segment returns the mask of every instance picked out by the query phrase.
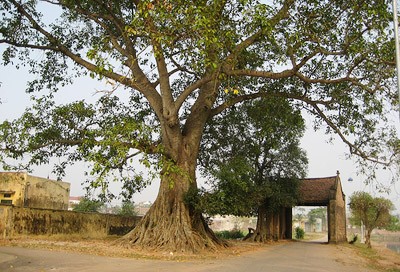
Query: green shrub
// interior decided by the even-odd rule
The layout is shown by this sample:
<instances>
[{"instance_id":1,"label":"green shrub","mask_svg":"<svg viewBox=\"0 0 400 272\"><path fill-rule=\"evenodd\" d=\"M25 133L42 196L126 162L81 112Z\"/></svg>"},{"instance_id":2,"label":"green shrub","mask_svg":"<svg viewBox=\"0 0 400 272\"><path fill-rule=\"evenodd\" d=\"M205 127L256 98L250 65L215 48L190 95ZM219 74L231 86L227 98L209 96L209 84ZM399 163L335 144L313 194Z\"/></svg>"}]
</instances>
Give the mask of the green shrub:
<instances>
[{"instance_id":1,"label":"green shrub","mask_svg":"<svg viewBox=\"0 0 400 272\"><path fill-rule=\"evenodd\" d=\"M104 204L104 202L97 200L85 197L83 198L82 198L78 204L73 207L73 211L84 212L99 212L99 210Z\"/></svg>"},{"instance_id":2,"label":"green shrub","mask_svg":"<svg viewBox=\"0 0 400 272\"><path fill-rule=\"evenodd\" d=\"M296 239L304 239L305 232L302 228L298 227L296 227L295 230L295 235Z\"/></svg>"},{"instance_id":3,"label":"green shrub","mask_svg":"<svg viewBox=\"0 0 400 272\"><path fill-rule=\"evenodd\" d=\"M245 236L243 232L239 230L235 230L235 229L233 230L229 230L219 231L215 232L215 235L220 238L225 239L239 239L244 237Z\"/></svg>"},{"instance_id":4,"label":"green shrub","mask_svg":"<svg viewBox=\"0 0 400 272\"><path fill-rule=\"evenodd\" d=\"M136 211L134 203L129 201L123 201L121 207L118 207L117 212L118 215L124 216L128 216L132 217L137 215L137 211Z\"/></svg>"}]
</instances>

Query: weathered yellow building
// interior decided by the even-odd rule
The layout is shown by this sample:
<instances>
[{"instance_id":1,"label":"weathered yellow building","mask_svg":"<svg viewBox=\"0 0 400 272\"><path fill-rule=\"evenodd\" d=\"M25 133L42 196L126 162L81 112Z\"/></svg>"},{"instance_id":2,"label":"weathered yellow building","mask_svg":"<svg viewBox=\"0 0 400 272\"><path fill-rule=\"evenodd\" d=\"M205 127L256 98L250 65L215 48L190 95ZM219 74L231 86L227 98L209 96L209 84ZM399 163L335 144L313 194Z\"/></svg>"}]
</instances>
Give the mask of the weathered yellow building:
<instances>
[{"instance_id":1,"label":"weathered yellow building","mask_svg":"<svg viewBox=\"0 0 400 272\"><path fill-rule=\"evenodd\" d=\"M67 210L68 206L70 189L70 183L42 178L29 175L27 173L5 172L0 172L0 203L4 205L11 205L19 207L40 208L44 209Z\"/></svg>"}]
</instances>

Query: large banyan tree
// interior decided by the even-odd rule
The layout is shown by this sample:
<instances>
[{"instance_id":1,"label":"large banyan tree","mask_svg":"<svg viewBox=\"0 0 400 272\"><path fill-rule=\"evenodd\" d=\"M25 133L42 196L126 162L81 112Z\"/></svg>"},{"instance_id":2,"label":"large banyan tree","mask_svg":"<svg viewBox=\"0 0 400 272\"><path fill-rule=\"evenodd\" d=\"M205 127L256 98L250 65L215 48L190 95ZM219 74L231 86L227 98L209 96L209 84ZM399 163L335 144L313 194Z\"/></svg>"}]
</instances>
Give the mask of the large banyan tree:
<instances>
[{"instance_id":1,"label":"large banyan tree","mask_svg":"<svg viewBox=\"0 0 400 272\"><path fill-rule=\"evenodd\" d=\"M293 0L258 1L254 0L202 0L196 1L166 0L0 0L0 40L3 65L27 65L36 78L27 83L27 92L33 93L35 102L18 120L2 122L0 133L0 160L7 169L28 168L37 164L47 163L51 157L61 157L54 170L61 175L68 164L82 160L92 163L91 174L97 177L92 186L106 185L112 173L121 174L125 189L129 191L140 189L147 181L134 173L135 169L132 159L139 154L141 163L154 165L159 171L161 182L158 197L147 215L124 239L125 243L175 251L193 251L216 248L223 243L215 237L203 220L201 213L185 202L184 197L188 189L196 187L196 166L203 129L207 121L237 103L258 98L281 97L315 117L315 128L322 128L342 139L362 162L387 163L394 160L399 148L399 141L386 119L387 110L399 103L394 86L394 48L390 6L387 1ZM95 104L80 101L65 105L57 105L52 98L59 87L69 83L77 76L89 76L110 82L110 92ZM119 99L116 93L126 92L129 98ZM11 166L7 157L22 163ZM41 90L48 90L45 96L38 95Z\"/></svg>"}]
</instances>

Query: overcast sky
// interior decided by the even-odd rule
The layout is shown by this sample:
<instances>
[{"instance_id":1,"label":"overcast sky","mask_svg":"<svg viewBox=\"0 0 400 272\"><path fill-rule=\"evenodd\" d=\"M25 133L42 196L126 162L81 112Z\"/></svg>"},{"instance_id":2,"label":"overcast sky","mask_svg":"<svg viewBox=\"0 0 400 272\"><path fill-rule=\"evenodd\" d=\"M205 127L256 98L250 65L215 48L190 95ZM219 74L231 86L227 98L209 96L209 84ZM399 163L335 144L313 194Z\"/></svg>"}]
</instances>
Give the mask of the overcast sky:
<instances>
[{"instance_id":1,"label":"overcast sky","mask_svg":"<svg viewBox=\"0 0 400 272\"><path fill-rule=\"evenodd\" d=\"M309 128L302 140L302 146L307 152L309 160L309 167L308 178L335 176L339 170L344 192L349 197L354 191L363 190L375 196L381 196L389 198L396 205L398 214L400 211L400 186L399 182L391 186L391 191L390 195L378 193L373 184L367 185L363 184L364 177L356 175L356 167L352 160L345 160L345 154L349 150L342 142L337 140L332 143L328 143L329 136L325 135L321 132L315 132ZM0 80L1 84L0 91L0 123L6 119L10 120L19 117L30 103L29 95L25 93L26 82L30 77L28 71L24 69L17 70L11 66L0 67ZM63 89L56 96L57 101L61 103L65 103L80 99L85 99L86 101L93 102L100 96L96 91L108 88L106 84L87 78L76 79L74 84ZM78 196L86 194L81 184L85 179L83 174L86 166L82 163L68 169L65 181L71 182L71 196ZM149 201L154 201L158 190L157 182L140 194L136 194L134 198L134 202ZM32 174L37 176L55 178L51 173L51 168L48 166L40 166ZM378 175L380 182L389 186L389 175L383 172ZM118 193L120 184L112 184L113 192ZM312 119L309 117L305 117L308 127L311 127ZM398 115L394 114L391 119L398 120ZM353 181L348 181L350 177Z\"/></svg>"}]
</instances>

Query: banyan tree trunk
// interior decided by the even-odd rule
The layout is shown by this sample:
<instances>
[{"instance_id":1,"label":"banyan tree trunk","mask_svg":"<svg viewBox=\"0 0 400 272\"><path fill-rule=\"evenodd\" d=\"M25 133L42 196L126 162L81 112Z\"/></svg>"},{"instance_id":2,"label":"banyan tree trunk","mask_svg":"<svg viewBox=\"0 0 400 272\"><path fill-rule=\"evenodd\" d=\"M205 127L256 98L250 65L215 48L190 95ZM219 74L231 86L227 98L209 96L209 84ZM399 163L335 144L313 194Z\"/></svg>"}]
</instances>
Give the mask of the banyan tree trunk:
<instances>
[{"instance_id":1,"label":"banyan tree trunk","mask_svg":"<svg viewBox=\"0 0 400 272\"><path fill-rule=\"evenodd\" d=\"M275 241L279 240L280 236L280 213L278 212L274 212L273 215L273 238Z\"/></svg>"},{"instance_id":2,"label":"banyan tree trunk","mask_svg":"<svg viewBox=\"0 0 400 272\"><path fill-rule=\"evenodd\" d=\"M201 213L197 213L184 201L184 197L190 186L196 186L196 182L191 178L185 175L173 173L168 175L164 174L161 180L160 189L157 198L151 208L136 227L130 232L120 239L121 245L137 245L143 248L172 252L186 252L195 253L205 249L216 249L227 244L215 236L212 231L206 223Z\"/></svg>"},{"instance_id":3,"label":"banyan tree trunk","mask_svg":"<svg viewBox=\"0 0 400 272\"><path fill-rule=\"evenodd\" d=\"M191 109L184 124L181 124L172 97L168 96L169 91L168 82L164 80L160 85L163 102L155 105L162 107L158 114L161 130L161 138L163 149L163 155L175 169L165 166L161 175L160 189L157 198L151 208L138 225L132 231L122 238L121 243L155 249L177 252L196 252L206 249L216 249L222 246L226 246L226 243L217 238L205 222L203 216L184 201L185 196L189 189L197 187L195 174L198 154L202 135L205 125L210 116L212 106L217 97L217 92L218 82L211 81L203 85L200 89L199 95Z\"/></svg>"},{"instance_id":4,"label":"banyan tree trunk","mask_svg":"<svg viewBox=\"0 0 400 272\"><path fill-rule=\"evenodd\" d=\"M271 216L268 216L266 208L262 206L258 207L258 212L256 229L253 233L247 236L245 240L247 241L258 242L265 242L269 240L271 240L271 229L270 225L271 221Z\"/></svg>"}]
</instances>

